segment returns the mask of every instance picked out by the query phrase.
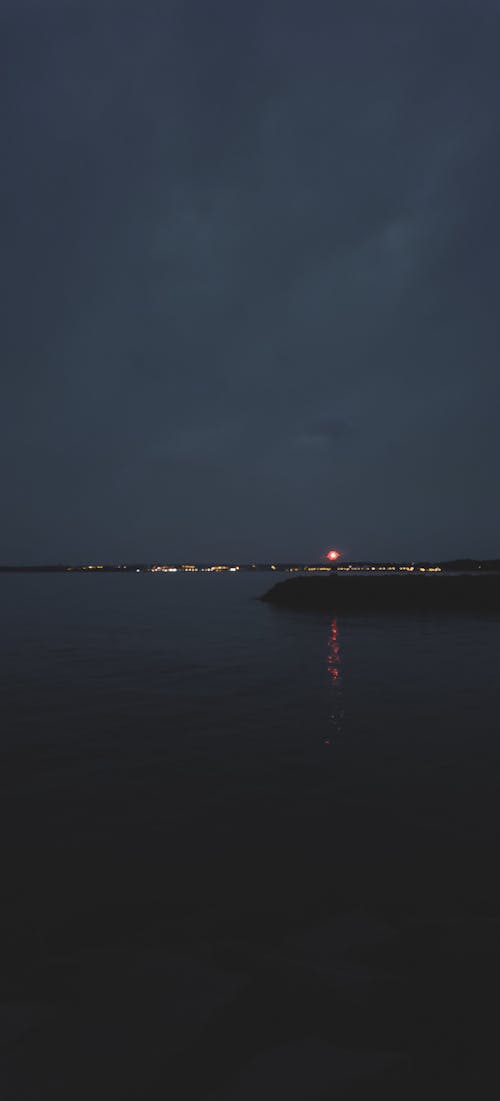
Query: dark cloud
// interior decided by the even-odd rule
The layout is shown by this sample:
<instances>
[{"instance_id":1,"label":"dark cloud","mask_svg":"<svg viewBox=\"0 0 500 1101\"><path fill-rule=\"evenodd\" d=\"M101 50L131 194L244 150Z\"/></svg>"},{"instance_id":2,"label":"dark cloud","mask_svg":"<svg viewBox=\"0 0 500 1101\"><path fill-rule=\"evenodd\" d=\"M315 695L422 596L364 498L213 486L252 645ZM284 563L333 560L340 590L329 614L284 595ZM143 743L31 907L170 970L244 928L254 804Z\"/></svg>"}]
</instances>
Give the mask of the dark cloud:
<instances>
[{"instance_id":1,"label":"dark cloud","mask_svg":"<svg viewBox=\"0 0 500 1101\"><path fill-rule=\"evenodd\" d=\"M496 290L499 241L498 41L500 14L494 3L354 0L352 4L278 2L262 4L35 0L12 3L0 5L0 62L5 81L2 359L5 381L0 443L4 470L2 560L73 557L314 556L326 545L339 542L352 555L498 554L500 532L494 486L500 448L494 414L499 398Z\"/></svg>"},{"instance_id":2,"label":"dark cloud","mask_svg":"<svg viewBox=\"0 0 500 1101\"><path fill-rule=\"evenodd\" d=\"M337 417L323 418L312 424L308 434L312 436L324 439L333 442L342 439L352 431L352 426L347 419L339 416Z\"/></svg>"}]
</instances>

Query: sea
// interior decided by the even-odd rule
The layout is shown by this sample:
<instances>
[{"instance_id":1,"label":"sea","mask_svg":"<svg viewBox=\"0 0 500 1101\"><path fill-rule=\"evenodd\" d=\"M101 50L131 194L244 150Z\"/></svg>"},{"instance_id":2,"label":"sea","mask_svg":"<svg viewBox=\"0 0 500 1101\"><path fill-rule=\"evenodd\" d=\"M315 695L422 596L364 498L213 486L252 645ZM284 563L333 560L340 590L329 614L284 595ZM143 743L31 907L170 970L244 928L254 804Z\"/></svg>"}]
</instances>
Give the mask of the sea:
<instances>
[{"instance_id":1,"label":"sea","mask_svg":"<svg viewBox=\"0 0 500 1101\"><path fill-rule=\"evenodd\" d=\"M499 618L437 614L332 615L284 610L259 601L274 579L264 574L69 574L1 576L0 893L0 1095L4 1101L93 1098L188 1101L311 1101L344 1098L498 1097L496 1004L499 982L498 796L500 769Z\"/></svg>"}]
</instances>

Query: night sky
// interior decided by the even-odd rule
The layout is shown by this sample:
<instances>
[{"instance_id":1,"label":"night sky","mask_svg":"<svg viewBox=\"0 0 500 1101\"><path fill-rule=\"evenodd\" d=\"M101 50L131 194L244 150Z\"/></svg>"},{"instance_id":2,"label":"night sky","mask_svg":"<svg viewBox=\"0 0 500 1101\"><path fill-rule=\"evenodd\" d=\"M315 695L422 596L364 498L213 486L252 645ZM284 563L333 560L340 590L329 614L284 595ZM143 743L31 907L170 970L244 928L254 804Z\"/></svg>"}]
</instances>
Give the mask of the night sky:
<instances>
[{"instance_id":1,"label":"night sky","mask_svg":"<svg viewBox=\"0 0 500 1101\"><path fill-rule=\"evenodd\" d=\"M2 399L0 413L2 512L0 562L236 559L244 561L316 559L332 545L353 558L499 556L500 394L498 296L500 237L500 4L485 0L134 0L0 0L0 60L5 108L2 124Z\"/></svg>"}]
</instances>

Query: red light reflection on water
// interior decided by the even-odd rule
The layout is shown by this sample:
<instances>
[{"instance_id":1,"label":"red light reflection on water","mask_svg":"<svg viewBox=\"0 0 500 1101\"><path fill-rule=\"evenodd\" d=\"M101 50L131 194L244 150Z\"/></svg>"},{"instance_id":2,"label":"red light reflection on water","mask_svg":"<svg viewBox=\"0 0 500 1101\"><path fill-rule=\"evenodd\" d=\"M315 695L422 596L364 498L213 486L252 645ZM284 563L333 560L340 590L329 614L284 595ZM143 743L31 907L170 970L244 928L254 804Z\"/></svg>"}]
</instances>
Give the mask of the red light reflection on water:
<instances>
[{"instance_id":1,"label":"red light reflection on water","mask_svg":"<svg viewBox=\"0 0 500 1101\"><path fill-rule=\"evenodd\" d=\"M331 621L328 643L328 670L330 675L333 680L338 680L340 673L341 650L338 638L338 628L337 619L335 618Z\"/></svg>"},{"instance_id":2,"label":"red light reflection on water","mask_svg":"<svg viewBox=\"0 0 500 1101\"><path fill-rule=\"evenodd\" d=\"M332 710L329 719L333 727L334 738L324 738L324 745L331 745L343 732L344 716L341 669L342 657L342 651L339 639L338 621L335 617L331 622L329 630L327 654L327 667L332 687Z\"/></svg>"}]
</instances>

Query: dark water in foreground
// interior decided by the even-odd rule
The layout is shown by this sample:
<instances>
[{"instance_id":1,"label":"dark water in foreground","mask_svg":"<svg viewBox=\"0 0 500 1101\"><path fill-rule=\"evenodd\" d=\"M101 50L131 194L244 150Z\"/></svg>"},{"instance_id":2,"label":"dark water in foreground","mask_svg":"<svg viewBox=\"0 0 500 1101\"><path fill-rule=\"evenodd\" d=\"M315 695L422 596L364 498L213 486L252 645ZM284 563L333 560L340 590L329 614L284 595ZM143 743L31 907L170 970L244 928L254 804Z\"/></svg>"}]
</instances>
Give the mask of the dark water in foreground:
<instances>
[{"instance_id":1,"label":"dark water in foreground","mask_svg":"<svg viewBox=\"0 0 500 1101\"><path fill-rule=\"evenodd\" d=\"M499 761L498 620L439 616L329 616L281 611L254 600L268 581L250 576L12 576L1 580L1 861L0 1094L4 1100L86 1097L313 1101L320 1098L452 1096L463 1090L493 1098L497 1023L488 1000L496 1002L499 978L498 801Z\"/></svg>"}]
</instances>

